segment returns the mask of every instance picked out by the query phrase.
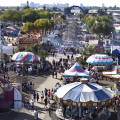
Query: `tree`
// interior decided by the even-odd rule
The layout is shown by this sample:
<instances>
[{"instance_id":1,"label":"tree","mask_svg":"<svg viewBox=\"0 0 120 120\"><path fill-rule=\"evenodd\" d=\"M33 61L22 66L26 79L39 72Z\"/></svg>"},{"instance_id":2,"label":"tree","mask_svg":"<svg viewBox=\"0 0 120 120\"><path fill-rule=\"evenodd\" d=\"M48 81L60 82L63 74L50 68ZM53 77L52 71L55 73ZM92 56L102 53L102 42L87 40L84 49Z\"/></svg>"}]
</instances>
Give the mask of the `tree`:
<instances>
[{"instance_id":1,"label":"tree","mask_svg":"<svg viewBox=\"0 0 120 120\"><path fill-rule=\"evenodd\" d=\"M40 60L43 62L45 62L46 58L49 54L48 52L42 49L36 54L39 56L40 56Z\"/></svg>"},{"instance_id":2,"label":"tree","mask_svg":"<svg viewBox=\"0 0 120 120\"><path fill-rule=\"evenodd\" d=\"M94 23L90 30L93 34L97 34L99 37L100 39L101 37L101 35L107 35L112 34L110 33L114 31L114 29L113 25L110 24L104 21L101 22L95 23Z\"/></svg>"},{"instance_id":3,"label":"tree","mask_svg":"<svg viewBox=\"0 0 120 120\"><path fill-rule=\"evenodd\" d=\"M69 8L70 7L66 7L65 9L64 7L64 15L66 13ZM70 9L67 14L69 15L70 13Z\"/></svg>"},{"instance_id":4,"label":"tree","mask_svg":"<svg viewBox=\"0 0 120 120\"><path fill-rule=\"evenodd\" d=\"M43 10L46 10L46 6L43 6Z\"/></svg>"},{"instance_id":5,"label":"tree","mask_svg":"<svg viewBox=\"0 0 120 120\"><path fill-rule=\"evenodd\" d=\"M43 19L39 19L35 21L34 24L35 27L38 31L42 29L42 30L46 29L44 30L52 29L54 25L54 21L53 20Z\"/></svg>"},{"instance_id":6,"label":"tree","mask_svg":"<svg viewBox=\"0 0 120 120\"><path fill-rule=\"evenodd\" d=\"M22 31L25 33L29 33L33 30L35 29L34 23L30 22L26 23L25 23L22 28Z\"/></svg>"},{"instance_id":7,"label":"tree","mask_svg":"<svg viewBox=\"0 0 120 120\"><path fill-rule=\"evenodd\" d=\"M2 20L7 21L11 21L16 22L21 21L21 17L23 13L23 12L11 9L9 9L7 10L3 12L2 11L1 18Z\"/></svg>"},{"instance_id":8,"label":"tree","mask_svg":"<svg viewBox=\"0 0 120 120\"><path fill-rule=\"evenodd\" d=\"M24 10L24 14L22 16L22 20L25 22L33 22L40 18L40 14L35 10L31 9L33 8L29 8Z\"/></svg>"},{"instance_id":9,"label":"tree","mask_svg":"<svg viewBox=\"0 0 120 120\"><path fill-rule=\"evenodd\" d=\"M78 16L80 19L84 18L84 13L82 12L78 14Z\"/></svg>"},{"instance_id":10,"label":"tree","mask_svg":"<svg viewBox=\"0 0 120 120\"><path fill-rule=\"evenodd\" d=\"M24 10L30 8L29 6L29 2L27 0L26 7L25 5Z\"/></svg>"},{"instance_id":11,"label":"tree","mask_svg":"<svg viewBox=\"0 0 120 120\"><path fill-rule=\"evenodd\" d=\"M105 10L103 9L99 9L97 12L98 15L101 16L106 15Z\"/></svg>"},{"instance_id":12,"label":"tree","mask_svg":"<svg viewBox=\"0 0 120 120\"><path fill-rule=\"evenodd\" d=\"M20 52L25 51L25 47L18 45L17 47L17 51Z\"/></svg>"}]
</instances>

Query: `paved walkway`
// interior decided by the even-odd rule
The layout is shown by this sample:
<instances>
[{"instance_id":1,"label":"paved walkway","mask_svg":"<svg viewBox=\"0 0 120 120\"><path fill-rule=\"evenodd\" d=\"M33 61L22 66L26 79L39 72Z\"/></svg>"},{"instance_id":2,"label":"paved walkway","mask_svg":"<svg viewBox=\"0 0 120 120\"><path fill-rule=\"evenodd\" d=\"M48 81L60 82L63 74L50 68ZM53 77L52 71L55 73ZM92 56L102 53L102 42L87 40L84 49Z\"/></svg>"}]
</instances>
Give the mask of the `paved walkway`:
<instances>
[{"instance_id":1,"label":"paved walkway","mask_svg":"<svg viewBox=\"0 0 120 120\"><path fill-rule=\"evenodd\" d=\"M42 90L43 92L45 88L50 89L55 88L56 83L58 82L62 85L63 85L62 81L58 80L60 79L60 74L56 75L58 76L58 79L52 78L52 75L47 76L47 80L41 84L40 85L36 90L37 93L38 91L40 97L40 93ZM35 102L34 106L35 104L35 107L34 108L38 110L38 117L39 119L37 120L43 120L44 117L44 120L49 120L51 119L46 111L48 111L49 105L47 109L45 108L44 107L44 102L41 102L41 99L39 99L39 102ZM24 107L21 111L22 113L17 117L12 120L33 120L33 110L29 110L29 111L25 108ZM54 59L56 61L58 61L61 57L63 58L67 58L67 56L62 56L64 55L60 54L55 58ZM52 56L48 56L50 57L46 59L49 60L51 62L52 62L53 58ZM34 95L31 95L31 99L32 97ZM51 101L52 103L52 100Z\"/></svg>"}]
</instances>

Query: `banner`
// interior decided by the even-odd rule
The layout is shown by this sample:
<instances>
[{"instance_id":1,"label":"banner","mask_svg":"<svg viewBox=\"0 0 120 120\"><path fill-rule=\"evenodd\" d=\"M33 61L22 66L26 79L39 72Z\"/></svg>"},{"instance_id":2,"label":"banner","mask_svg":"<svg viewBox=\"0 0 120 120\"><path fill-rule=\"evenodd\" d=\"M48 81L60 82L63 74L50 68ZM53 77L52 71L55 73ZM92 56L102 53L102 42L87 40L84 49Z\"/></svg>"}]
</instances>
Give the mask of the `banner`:
<instances>
[{"instance_id":1,"label":"banner","mask_svg":"<svg viewBox=\"0 0 120 120\"><path fill-rule=\"evenodd\" d=\"M11 82L16 82L16 76L15 75L11 75Z\"/></svg>"}]
</instances>

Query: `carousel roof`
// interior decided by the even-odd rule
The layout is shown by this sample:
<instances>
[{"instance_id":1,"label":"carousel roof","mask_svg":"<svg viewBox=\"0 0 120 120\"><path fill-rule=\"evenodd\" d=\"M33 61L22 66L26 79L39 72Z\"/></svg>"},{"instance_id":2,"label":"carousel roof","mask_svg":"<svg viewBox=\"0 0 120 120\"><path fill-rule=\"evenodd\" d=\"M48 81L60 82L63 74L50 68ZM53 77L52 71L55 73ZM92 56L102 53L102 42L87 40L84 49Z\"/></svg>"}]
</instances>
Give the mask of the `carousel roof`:
<instances>
[{"instance_id":1,"label":"carousel roof","mask_svg":"<svg viewBox=\"0 0 120 120\"><path fill-rule=\"evenodd\" d=\"M63 77L74 76L82 77L86 77L89 78L89 72L86 71L76 62L70 69L65 71Z\"/></svg>"},{"instance_id":2,"label":"carousel roof","mask_svg":"<svg viewBox=\"0 0 120 120\"><path fill-rule=\"evenodd\" d=\"M75 102L86 102L91 101L96 102L103 101L107 99L110 99L114 97L114 93L111 91L95 83L87 83L85 84L80 82L77 82L69 84L62 86L64 87L59 88L55 94L58 98L61 98L65 100L69 99Z\"/></svg>"}]
</instances>

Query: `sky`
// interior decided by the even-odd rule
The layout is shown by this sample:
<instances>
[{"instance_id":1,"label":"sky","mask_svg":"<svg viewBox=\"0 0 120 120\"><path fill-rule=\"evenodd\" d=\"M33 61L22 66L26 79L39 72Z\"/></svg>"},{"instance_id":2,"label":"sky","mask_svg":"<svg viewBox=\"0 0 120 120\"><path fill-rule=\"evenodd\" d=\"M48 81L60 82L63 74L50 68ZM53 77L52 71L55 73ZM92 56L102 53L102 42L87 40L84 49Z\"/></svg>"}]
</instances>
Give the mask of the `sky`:
<instances>
[{"instance_id":1,"label":"sky","mask_svg":"<svg viewBox=\"0 0 120 120\"><path fill-rule=\"evenodd\" d=\"M81 3L86 6L102 6L102 4L103 2L106 7L112 6L112 8L115 4L117 7L120 7L120 0L28 0L30 4L30 2L32 2L36 3L40 3L40 5L45 4L51 4L56 3L54 4L58 3L61 4L59 3L64 4L65 3L69 3L69 6L76 5L80 6L80 2ZM25 3L28 1L26 0L0 0L0 6L20 6L21 3Z\"/></svg>"}]
</instances>

